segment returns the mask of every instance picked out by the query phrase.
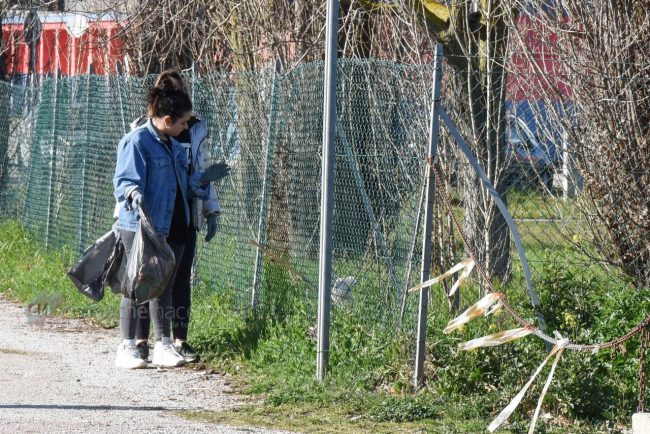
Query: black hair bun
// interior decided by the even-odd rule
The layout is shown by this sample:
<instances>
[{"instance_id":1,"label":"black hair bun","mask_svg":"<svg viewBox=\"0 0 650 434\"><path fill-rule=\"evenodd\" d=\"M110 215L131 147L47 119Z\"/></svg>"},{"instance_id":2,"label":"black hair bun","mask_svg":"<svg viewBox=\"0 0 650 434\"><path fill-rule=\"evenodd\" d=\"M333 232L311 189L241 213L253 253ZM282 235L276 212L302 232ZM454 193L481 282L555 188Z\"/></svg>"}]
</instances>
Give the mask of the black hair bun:
<instances>
[{"instance_id":1,"label":"black hair bun","mask_svg":"<svg viewBox=\"0 0 650 434\"><path fill-rule=\"evenodd\" d=\"M181 76L177 71L164 71L159 77L157 81L155 86L167 92L176 91L186 91L185 85Z\"/></svg>"}]
</instances>

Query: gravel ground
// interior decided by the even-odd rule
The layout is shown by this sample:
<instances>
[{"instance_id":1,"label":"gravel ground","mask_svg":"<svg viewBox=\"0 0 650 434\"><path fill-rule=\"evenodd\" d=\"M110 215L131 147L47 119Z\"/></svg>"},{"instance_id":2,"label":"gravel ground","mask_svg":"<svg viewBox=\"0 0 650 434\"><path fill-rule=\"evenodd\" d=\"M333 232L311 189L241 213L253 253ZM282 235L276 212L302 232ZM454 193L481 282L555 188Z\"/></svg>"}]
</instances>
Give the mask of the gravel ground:
<instances>
[{"instance_id":1,"label":"gravel ground","mask_svg":"<svg viewBox=\"0 0 650 434\"><path fill-rule=\"evenodd\" d=\"M226 409L245 403L245 398L234 395L226 379L222 374L195 368L124 370L113 366L118 339L116 330L105 330L84 320L48 318L33 322L20 305L0 299L0 423L0 432L29 433L94 432L219 433L271 433L267 429L230 427L185 420L175 413L184 410L196 411Z\"/></svg>"}]
</instances>

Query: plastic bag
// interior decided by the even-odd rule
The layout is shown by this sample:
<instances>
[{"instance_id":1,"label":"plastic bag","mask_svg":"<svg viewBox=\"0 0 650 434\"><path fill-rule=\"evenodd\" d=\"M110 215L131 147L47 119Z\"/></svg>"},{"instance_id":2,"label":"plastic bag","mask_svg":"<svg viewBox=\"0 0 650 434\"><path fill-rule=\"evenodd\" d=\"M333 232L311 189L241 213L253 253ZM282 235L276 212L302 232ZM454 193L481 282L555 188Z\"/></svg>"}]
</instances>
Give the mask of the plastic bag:
<instances>
[{"instance_id":1,"label":"plastic bag","mask_svg":"<svg viewBox=\"0 0 650 434\"><path fill-rule=\"evenodd\" d=\"M175 266L175 259L173 251L166 241L166 236L157 233L143 208L140 208L140 219L138 228L136 232L122 285L122 291L125 297L132 298L138 305L162 295L172 276Z\"/></svg>"},{"instance_id":2,"label":"plastic bag","mask_svg":"<svg viewBox=\"0 0 650 434\"><path fill-rule=\"evenodd\" d=\"M114 231L110 231L102 236L94 243L84 251L81 257L71 268L67 273L68 276L81 293L96 301L102 300L104 293L104 286L110 286L113 291L117 288L119 289L119 284L115 282L117 276L115 272L122 262L124 249L122 244Z\"/></svg>"},{"instance_id":3,"label":"plastic bag","mask_svg":"<svg viewBox=\"0 0 650 434\"><path fill-rule=\"evenodd\" d=\"M126 266L127 258L126 258L124 246L118 235L118 238L112 253L107 262L105 272L103 276L103 287L109 287L114 294L121 294L121 288L123 279L126 272Z\"/></svg>"}]
</instances>

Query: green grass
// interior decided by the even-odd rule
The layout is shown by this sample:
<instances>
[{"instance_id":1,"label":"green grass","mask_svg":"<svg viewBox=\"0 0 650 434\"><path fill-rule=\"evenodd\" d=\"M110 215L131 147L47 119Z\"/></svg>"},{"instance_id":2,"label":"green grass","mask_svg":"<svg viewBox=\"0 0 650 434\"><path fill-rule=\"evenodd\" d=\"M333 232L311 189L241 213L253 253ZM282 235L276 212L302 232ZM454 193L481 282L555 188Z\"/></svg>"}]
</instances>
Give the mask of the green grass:
<instances>
[{"instance_id":1,"label":"green grass","mask_svg":"<svg viewBox=\"0 0 650 434\"><path fill-rule=\"evenodd\" d=\"M277 406L249 406L222 412L193 412L181 413L182 416L192 420L246 427L253 426L283 429L308 433L410 433L450 433L461 434L487 432L485 418L454 417L456 412L439 414L435 417L413 422L393 422L379 420L371 414L356 414L344 405L340 406L309 403L285 404ZM536 433L558 434L568 432L575 433L597 433L616 432L616 430L611 430L604 424L592 424L588 423L561 421L556 424L550 424L543 421L537 423ZM527 433L529 420L516 420L498 431L505 434ZM460 410L469 410L466 405L459 405ZM446 403L448 407L456 404Z\"/></svg>"},{"instance_id":2,"label":"green grass","mask_svg":"<svg viewBox=\"0 0 650 434\"><path fill-rule=\"evenodd\" d=\"M540 193L532 190L510 189L506 195L508 207L514 218L521 219L557 219L571 215L575 210L575 203L571 200L566 200L563 198Z\"/></svg>"},{"instance_id":3,"label":"green grass","mask_svg":"<svg viewBox=\"0 0 650 434\"><path fill-rule=\"evenodd\" d=\"M95 303L77 291L68 278L65 273L76 258L70 249L54 250L45 250L15 221L5 221L0 224L0 264L0 292L11 298L27 304L40 304L45 311L41 313L72 317L88 317L105 327L113 327L117 325L119 318L118 306L119 298L108 290L102 302Z\"/></svg>"},{"instance_id":4,"label":"green grass","mask_svg":"<svg viewBox=\"0 0 650 434\"><path fill-rule=\"evenodd\" d=\"M483 432L493 417L509 402L544 356L543 344L532 337L499 347L459 353L457 343L516 326L502 313L473 321L462 330L446 336L439 332L453 315L446 310L446 301L439 290L434 292L429 323L425 388L416 394L411 386L414 340L409 327L398 333L392 323L382 318L388 305L374 284L385 278L371 266L360 264L366 274L355 289L355 300L349 304L333 307L329 375L324 383L315 382L315 321L312 302L304 298L306 288L279 261L267 261L265 265L261 309L256 315L238 309L241 297L227 287L217 293L209 289L209 282L200 282L194 293L190 339L201 351L209 366L232 373L235 388L264 402L222 412L181 413L186 417L236 425L255 425L314 432ZM635 409L638 340L629 341L626 353L604 351L594 355L566 354L561 362L542 410L554 418L538 427L538 432L618 432L617 424L629 424L629 416ZM623 282L613 284L605 273L590 273L586 279L583 270L567 267L564 258L572 254L571 249L537 250L548 264L537 280L549 327L575 339L587 342L611 338L631 328L650 308L649 293L633 291ZM26 304L40 301L51 314L89 317L109 327L117 324L118 298L110 293L98 304L79 294L64 274L75 257L68 250L44 251L17 222L0 221L0 292ZM503 432L526 432L542 381L538 379ZM509 292L512 302L531 318L527 294L521 288L521 276L516 269ZM353 258L347 258L341 269L354 270ZM468 296L474 290L471 285L462 291Z\"/></svg>"}]
</instances>

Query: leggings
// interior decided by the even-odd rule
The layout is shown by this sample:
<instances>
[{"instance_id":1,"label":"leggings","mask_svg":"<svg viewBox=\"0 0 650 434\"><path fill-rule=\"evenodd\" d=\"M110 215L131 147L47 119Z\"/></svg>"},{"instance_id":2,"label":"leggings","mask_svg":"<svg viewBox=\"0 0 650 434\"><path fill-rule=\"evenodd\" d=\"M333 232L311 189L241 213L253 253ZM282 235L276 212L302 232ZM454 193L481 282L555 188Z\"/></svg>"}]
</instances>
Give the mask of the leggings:
<instances>
[{"instance_id":1,"label":"leggings","mask_svg":"<svg viewBox=\"0 0 650 434\"><path fill-rule=\"evenodd\" d=\"M197 231L190 225L190 235L179 261L177 259L177 267L171 291L171 306L172 304L171 322L174 338L186 341L187 337L190 318L191 296L191 272L195 254L197 239ZM137 320L136 333L137 340L146 340L149 338L150 322L149 308L144 305Z\"/></svg>"},{"instance_id":2,"label":"leggings","mask_svg":"<svg viewBox=\"0 0 650 434\"><path fill-rule=\"evenodd\" d=\"M154 312L152 316L154 327L154 335L156 340L160 340L164 337L170 337L171 333L171 320L172 316L171 297L172 284L174 280L174 274L165 289L164 293L159 297L141 305L136 305L131 298L122 297L120 308L120 327L122 339L134 339L136 336L136 327L138 319L143 315L149 316L149 311ZM120 231L120 237L125 249L126 258L130 258L135 233L128 231ZM176 260L175 274L183 254L184 245L180 245L173 243L169 243L174 253Z\"/></svg>"}]
</instances>

